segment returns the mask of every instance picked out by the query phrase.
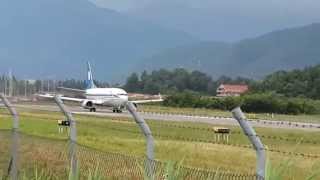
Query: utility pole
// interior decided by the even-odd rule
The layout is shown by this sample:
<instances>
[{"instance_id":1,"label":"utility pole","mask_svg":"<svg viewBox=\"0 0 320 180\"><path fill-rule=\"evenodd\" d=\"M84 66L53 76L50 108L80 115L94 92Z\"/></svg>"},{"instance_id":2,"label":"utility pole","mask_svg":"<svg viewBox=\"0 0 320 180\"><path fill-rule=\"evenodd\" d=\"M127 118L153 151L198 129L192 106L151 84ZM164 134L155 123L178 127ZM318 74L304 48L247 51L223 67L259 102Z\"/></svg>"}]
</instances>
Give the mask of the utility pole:
<instances>
[{"instance_id":1,"label":"utility pole","mask_svg":"<svg viewBox=\"0 0 320 180\"><path fill-rule=\"evenodd\" d=\"M47 92L50 92L50 80L47 80L47 85L48 87Z\"/></svg>"},{"instance_id":2,"label":"utility pole","mask_svg":"<svg viewBox=\"0 0 320 180\"><path fill-rule=\"evenodd\" d=\"M9 92L8 96L11 97L12 97L13 93L13 80L12 75L12 71L10 68L9 73Z\"/></svg>"},{"instance_id":3,"label":"utility pole","mask_svg":"<svg viewBox=\"0 0 320 180\"><path fill-rule=\"evenodd\" d=\"M56 90L56 80L53 80L53 91L55 94Z\"/></svg>"},{"instance_id":4,"label":"utility pole","mask_svg":"<svg viewBox=\"0 0 320 180\"><path fill-rule=\"evenodd\" d=\"M25 92L24 93L26 98L27 96L27 80L24 80L25 88Z\"/></svg>"},{"instance_id":5,"label":"utility pole","mask_svg":"<svg viewBox=\"0 0 320 180\"><path fill-rule=\"evenodd\" d=\"M7 76L5 76L4 79L4 96L7 96Z\"/></svg>"},{"instance_id":6,"label":"utility pole","mask_svg":"<svg viewBox=\"0 0 320 180\"><path fill-rule=\"evenodd\" d=\"M40 80L41 86L40 91L43 92L44 92L44 87L43 83L44 85L44 80Z\"/></svg>"}]
</instances>

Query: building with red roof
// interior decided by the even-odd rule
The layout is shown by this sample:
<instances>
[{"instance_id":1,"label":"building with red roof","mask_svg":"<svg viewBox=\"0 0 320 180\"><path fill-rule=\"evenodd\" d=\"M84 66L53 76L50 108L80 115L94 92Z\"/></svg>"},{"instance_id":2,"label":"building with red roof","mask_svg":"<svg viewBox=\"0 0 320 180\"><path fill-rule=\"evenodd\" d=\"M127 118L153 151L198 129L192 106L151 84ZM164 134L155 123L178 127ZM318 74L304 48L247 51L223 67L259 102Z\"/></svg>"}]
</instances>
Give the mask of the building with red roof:
<instances>
[{"instance_id":1,"label":"building with red roof","mask_svg":"<svg viewBox=\"0 0 320 180\"><path fill-rule=\"evenodd\" d=\"M234 84L221 84L217 89L217 96L219 97L236 96L240 96L242 94L246 93L249 89L248 85Z\"/></svg>"}]
</instances>

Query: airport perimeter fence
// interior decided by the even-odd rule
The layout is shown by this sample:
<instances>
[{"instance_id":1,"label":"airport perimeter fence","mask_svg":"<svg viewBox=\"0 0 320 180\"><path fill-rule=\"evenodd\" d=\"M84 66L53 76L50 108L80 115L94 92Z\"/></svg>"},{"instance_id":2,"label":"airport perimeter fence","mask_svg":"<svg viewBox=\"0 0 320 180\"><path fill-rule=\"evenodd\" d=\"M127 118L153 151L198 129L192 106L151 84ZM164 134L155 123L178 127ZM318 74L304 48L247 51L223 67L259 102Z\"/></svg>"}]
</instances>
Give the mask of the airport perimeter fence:
<instances>
[{"instance_id":1,"label":"airport perimeter fence","mask_svg":"<svg viewBox=\"0 0 320 180\"><path fill-rule=\"evenodd\" d=\"M189 135L184 136L180 135L159 133L156 131L152 133L154 137L160 139L172 140L176 140L188 142L205 143L216 144L233 147L249 149L253 149L252 145L233 142L229 141L222 140L220 141L214 138L214 137L210 139L206 138L193 137ZM281 150L276 147L269 147L264 149L265 151L282 154L282 155L290 157L297 157L301 158L319 160L320 158L320 154L313 154L303 153L294 151L287 151ZM211 132L214 136L214 128L193 127L186 125L169 124L165 122L161 122L153 123L149 122L150 125L155 125L156 127L160 127L177 128L193 130L204 132ZM293 143L317 145L320 144L320 141L313 141L297 139L292 139L286 138L279 136L262 135L256 135L264 139L293 142ZM139 129L129 129L121 127L105 126L104 128L109 130L122 132L127 133L134 135L141 135ZM120 123L129 123L133 121L128 119L110 118L110 120L119 122ZM81 121L77 121L77 125L81 127L85 126L88 124ZM237 135L244 134L239 131L231 131L231 135L235 134ZM90 125L94 126L93 124Z\"/></svg>"},{"instance_id":2,"label":"airport perimeter fence","mask_svg":"<svg viewBox=\"0 0 320 180\"><path fill-rule=\"evenodd\" d=\"M42 146L48 149L38 147L38 150L33 151L37 153L19 151L19 153L28 154L32 157L38 157L34 159L27 158L23 155L22 163L19 162L20 175L23 176L28 172L34 173L37 168L42 174L44 169L46 174L47 175L57 179L63 177L67 178L69 171L68 146L69 142L66 138L62 140L43 138L26 134L20 132L20 144L19 148L26 149L31 149L38 146ZM143 179L144 175L144 165L145 160L142 158L131 156L114 153L102 152L98 150L78 144L77 155L79 157L79 168L82 177L87 177L90 171L93 175L98 170L98 174L109 179L119 179L116 177L122 177L122 179ZM184 170L180 170L181 179L256 179L254 175L246 174L235 174L231 172L224 173L223 171L207 171L199 169L183 168ZM0 137L0 156L5 155L7 158L10 157L10 145L11 131L5 131L6 137ZM165 171L166 167L165 163L155 161L153 167L158 179L164 178L167 175ZM171 136L167 137L163 135L154 133L154 137L176 139L187 141L215 143L210 141L206 141L202 139L192 139L180 136L176 137ZM0 158L0 176L6 174L10 163L10 159L3 160ZM172 124L172 127L187 128L192 128L198 130L212 131L212 129L204 128L197 128ZM83 123L82 121L77 121L77 125L80 127L87 127L87 123ZM8 141L6 145L1 145L2 140ZM6 153L1 151L2 147L9 151ZM22 115L21 118L26 119L30 116ZM140 134L140 131L132 131L131 133ZM129 119L117 119L120 121L129 121ZM59 152L51 147L55 147L56 145ZM169 125L163 122L162 126L167 126ZM50 166L52 162L56 166ZM125 129L114 129L121 131ZM112 171L107 172L111 167ZM118 172L113 172L115 168ZM320 157L308 157L311 158L318 158ZM24 148L25 144L29 146ZM42 160L47 157L49 159ZM129 168L122 168L124 167L131 167ZM233 132L238 134L239 132ZM251 148L248 145L247 148ZM54 154L51 156L47 155Z\"/></svg>"},{"instance_id":3,"label":"airport perimeter fence","mask_svg":"<svg viewBox=\"0 0 320 180\"><path fill-rule=\"evenodd\" d=\"M63 139L59 140L31 135L19 132L19 146L17 157L18 179L34 179L37 175L39 179L68 179L70 172L70 160L68 152L70 143L69 139ZM80 179L87 179L90 177L98 177L102 179L131 179L135 180L146 179L145 163L147 163L146 158L127 155L118 153L104 152L78 143L76 149L76 154L78 162L78 174ZM177 179L185 180L200 179L231 180L254 180L258 178L255 175L249 174L238 174L230 172L214 171L185 167L178 164L166 163L158 161L152 161L152 170L154 179L164 180L173 175ZM11 163L11 150L10 152L12 131L10 130L0 130L0 178L5 179L9 177Z\"/></svg>"},{"instance_id":4,"label":"airport perimeter fence","mask_svg":"<svg viewBox=\"0 0 320 180\"><path fill-rule=\"evenodd\" d=\"M123 154L107 152L103 152L77 143L76 138L75 123L70 112L64 110L63 104L59 103L60 107L68 119L70 123L69 137L49 138L50 134L46 137L32 135L19 131L19 115L7 100L2 96L4 102L13 118L13 126L11 130L0 130L0 179L10 179L14 180L21 179L69 179L70 175L79 179L91 179L95 177L99 179L156 179L162 180L169 179L201 179L234 180L250 180L261 178L251 174L239 174L232 172L226 172L218 170L207 170L185 167L178 164L166 163L148 158L151 156L141 157L130 156ZM135 117L140 127L144 122ZM34 132L31 134L38 134Z\"/></svg>"}]
</instances>

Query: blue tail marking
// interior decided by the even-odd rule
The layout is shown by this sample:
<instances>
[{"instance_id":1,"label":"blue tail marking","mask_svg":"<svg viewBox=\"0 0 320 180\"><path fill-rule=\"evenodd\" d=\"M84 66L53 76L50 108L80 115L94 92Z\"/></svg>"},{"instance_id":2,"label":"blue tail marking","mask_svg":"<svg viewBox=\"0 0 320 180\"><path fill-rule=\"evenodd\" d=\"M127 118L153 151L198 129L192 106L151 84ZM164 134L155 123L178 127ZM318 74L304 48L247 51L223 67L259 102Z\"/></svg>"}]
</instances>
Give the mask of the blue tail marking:
<instances>
[{"instance_id":1,"label":"blue tail marking","mask_svg":"<svg viewBox=\"0 0 320 180\"><path fill-rule=\"evenodd\" d=\"M87 62L87 66L88 70L87 68L88 71L86 83L86 88L89 89L96 88L96 84L95 86L92 73L92 71L91 67L90 62Z\"/></svg>"}]
</instances>

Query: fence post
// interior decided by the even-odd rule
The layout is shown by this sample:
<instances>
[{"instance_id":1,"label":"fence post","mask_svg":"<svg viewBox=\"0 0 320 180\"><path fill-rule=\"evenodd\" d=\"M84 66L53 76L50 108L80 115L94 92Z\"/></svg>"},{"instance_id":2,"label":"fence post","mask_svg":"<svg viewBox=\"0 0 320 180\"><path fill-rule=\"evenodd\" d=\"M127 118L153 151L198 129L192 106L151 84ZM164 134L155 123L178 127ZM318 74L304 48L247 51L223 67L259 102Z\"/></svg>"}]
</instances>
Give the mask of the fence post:
<instances>
[{"instance_id":1,"label":"fence post","mask_svg":"<svg viewBox=\"0 0 320 180\"><path fill-rule=\"evenodd\" d=\"M248 122L245 117L240 107L237 107L232 110L233 117L239 122L239 123L246 136L248 136L249 139L253 146L256 151L257 157L256 171L257 177L258 180L264 180L265 178L265 170L266 160L265 153L265 149L260 139L257 135L255 131L252 127Z\"/></svg>"},{"instance_id":2,"label":"fence post","mask_svg":"<svg viewBox=\"0 0 320 180\"><path fill-rule=\"evenodd\" d=\"M153 179L153 171L154 153L154 141L151 130L150 129L148 125L145 121L137 112L135 106L131 103L133 102L127 102L126 105L126 107L133 117L134 117L135 121L139 126L141 130L146 138L147 144L146 157L147 155L147 166L146 170L147 176L151 179Z\"/></svg>"},{"instance_id":3,"label":"fence post","mask_svg":"<svg viewBox=\"0 0 320 180\"><path fill-rule=\"evenodd\" d=\"M63 102L60 98L59 96L55 96L54 99L56 103L59 107L61 111L65 116L70 123L70 133L69 138L70 142L69 149L69 154L71 169L71 177L75 178L77 175L78 166L76 152L77 133L76 130L76 122L73 117L71 112L66 108Z\"/></svg>"},{"instance_id":4,"label":"fence post","mask_svg":"<svg viewBox=\"0 0 320 180\"><path fill-rule=\"evenodd\" d=\"M18 178L18 169L17 165L18 157L18 143L19 137L18 133L19 127L19 116L17 112L14 107L13 107L9 101L4 95L5 94L0 93L0 97L2 101L6 107L9 111L13 118L12 137L11 153L11 157L9 166L8 170L8 174L10 174L12 180L17 180Z\"/></svg>"}]
</instances>

